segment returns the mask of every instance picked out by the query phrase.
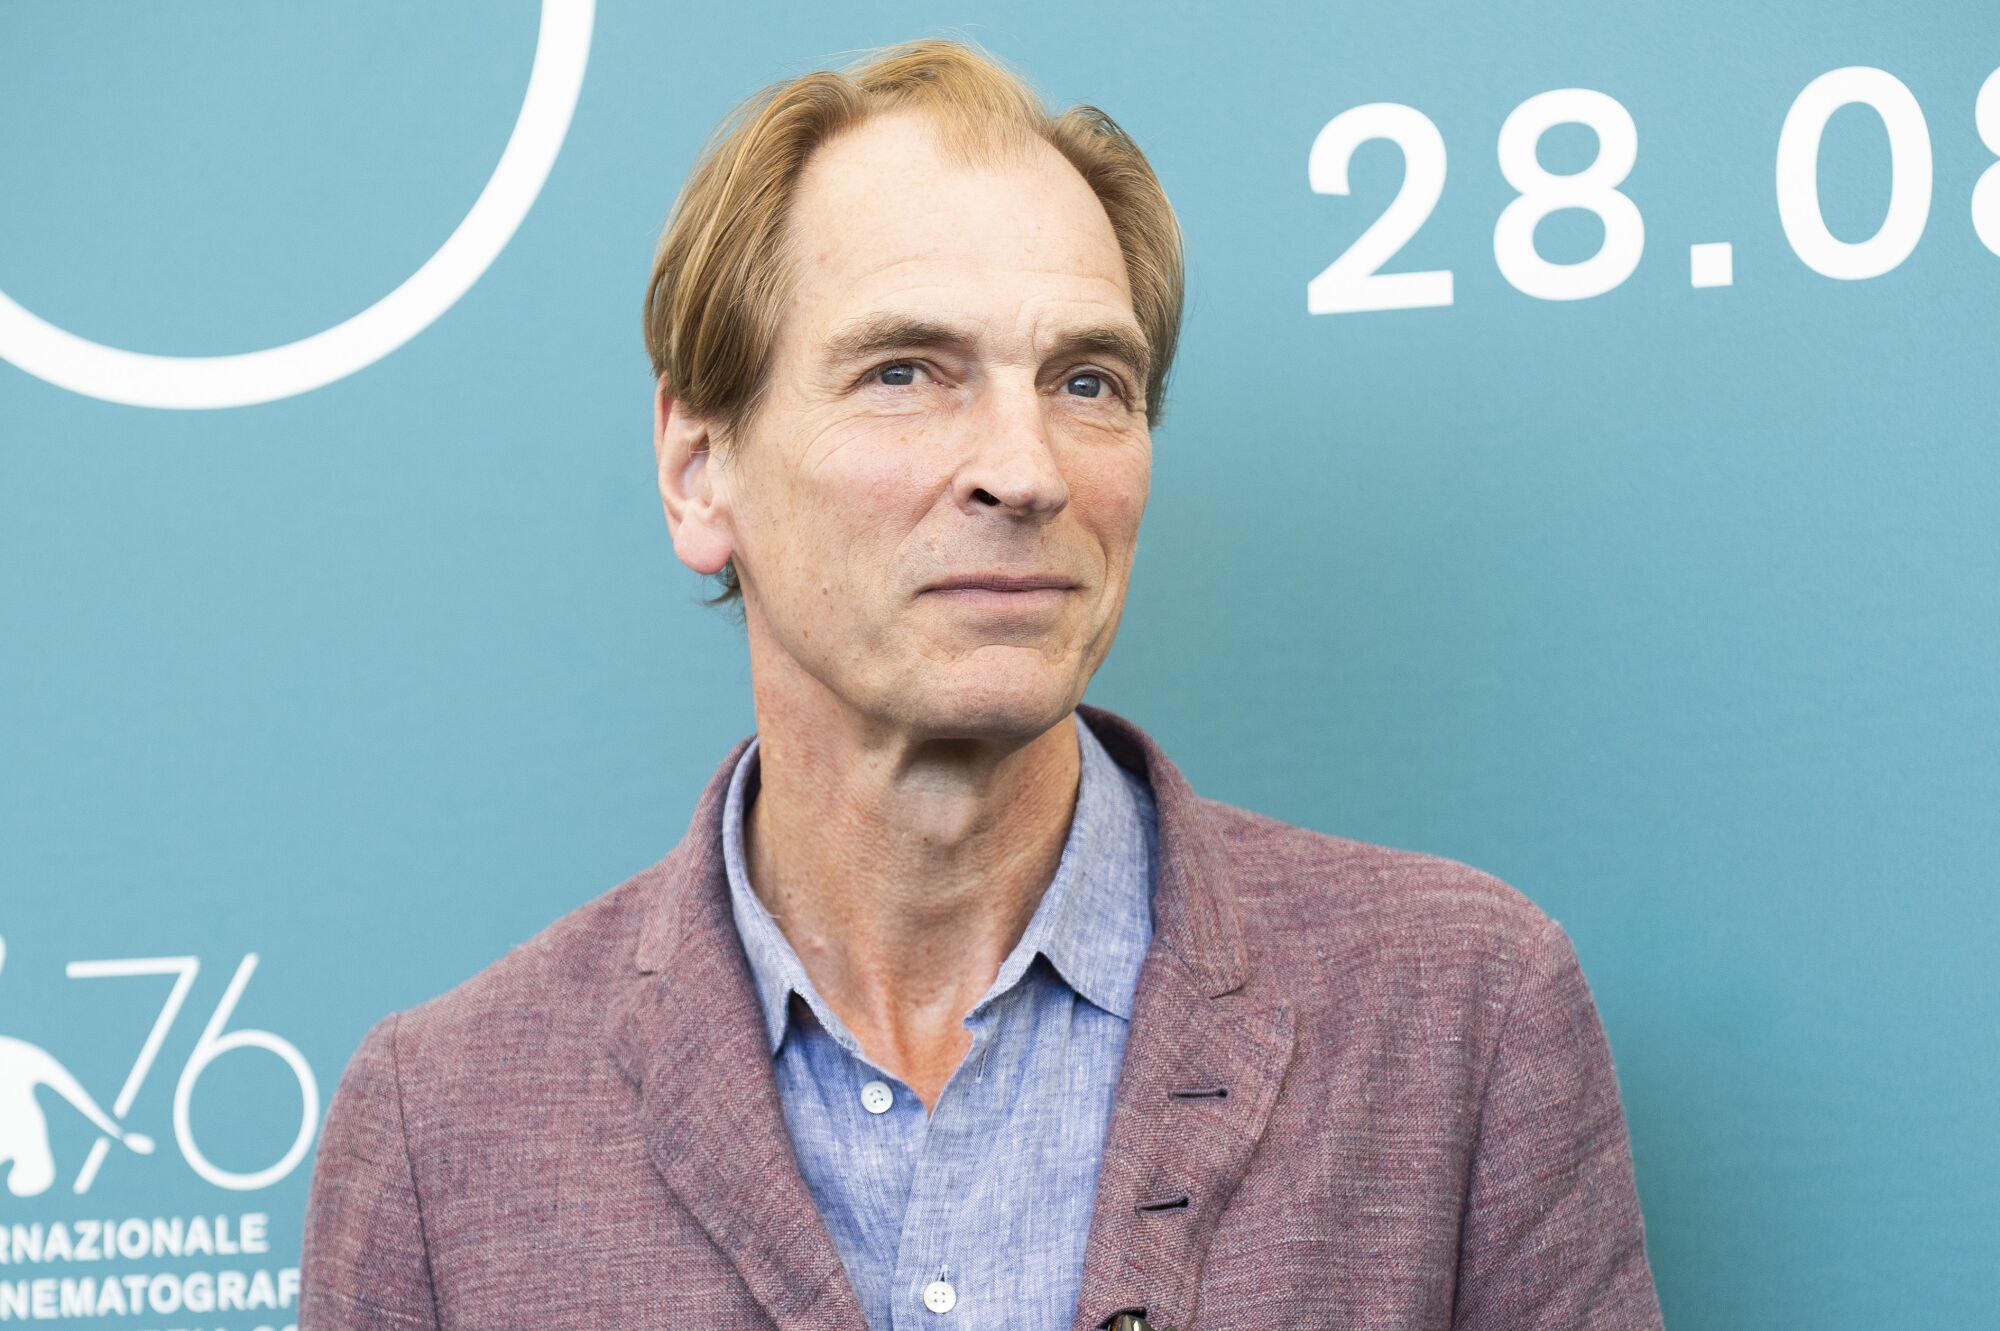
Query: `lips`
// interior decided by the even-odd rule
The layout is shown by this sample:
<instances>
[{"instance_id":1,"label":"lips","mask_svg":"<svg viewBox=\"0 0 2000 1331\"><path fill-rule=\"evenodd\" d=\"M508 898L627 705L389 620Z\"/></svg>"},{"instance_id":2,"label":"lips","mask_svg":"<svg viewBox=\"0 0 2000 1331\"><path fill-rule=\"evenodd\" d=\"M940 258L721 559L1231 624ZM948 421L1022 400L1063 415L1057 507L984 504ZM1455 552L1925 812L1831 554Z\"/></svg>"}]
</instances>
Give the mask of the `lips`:
<instances>
[{"instance_id":1,"label":"lips","mask_svg":"<svg viewBox=\"0 0 2000 1331\"><path fill-rule=\"evenodd\" d=\"M925 591L967 591L1022 592L1041 590L1073 590L1077 585L1072 579L1053 575L1022 575L999 573L961 575L930 585Z\"/></svg>"}]
</instances>

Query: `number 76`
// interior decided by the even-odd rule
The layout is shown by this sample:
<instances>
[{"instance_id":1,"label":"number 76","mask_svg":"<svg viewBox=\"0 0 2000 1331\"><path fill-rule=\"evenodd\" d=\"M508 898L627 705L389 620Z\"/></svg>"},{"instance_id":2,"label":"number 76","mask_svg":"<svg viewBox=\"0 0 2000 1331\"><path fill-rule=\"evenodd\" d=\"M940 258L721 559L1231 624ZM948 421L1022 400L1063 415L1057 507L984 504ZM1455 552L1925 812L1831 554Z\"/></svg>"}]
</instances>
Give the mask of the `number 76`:
<instances>
[{"instance_id":1,"label":"number 76","mask_svg":"<svg viewBox=\"0 0 2000 1331\"><path fill-rule=\"evenodd\" d=\"M288 1176L307 1152L319 1117L319 1088L310 1067L296 1046L269 1031L246 1029L223 1031L258 963L258 955L245 954L181 1073L174 1095L173 1121L176 1140L185 1159L198 1176L216 1186L240 1192L266 1188ZM290 1069L301 1091L302 1109L297 1136L280 1160L266 1168L244 1174L222 1169L207 1158L197 1145L191 1128L190 1106L194 1088L202 1073L222 1054L238 1049L261 1049L278 1056ZM191 956L68 962L65 972L71 978L108 978L171 974L177 977L114 1104L113 1112L121 1121L131 1107L199 971L199 960ZM110 1146L108 1138L98 1137L73 1188L79 1194L88 1190Z\"/></svg>"}]
</instances>

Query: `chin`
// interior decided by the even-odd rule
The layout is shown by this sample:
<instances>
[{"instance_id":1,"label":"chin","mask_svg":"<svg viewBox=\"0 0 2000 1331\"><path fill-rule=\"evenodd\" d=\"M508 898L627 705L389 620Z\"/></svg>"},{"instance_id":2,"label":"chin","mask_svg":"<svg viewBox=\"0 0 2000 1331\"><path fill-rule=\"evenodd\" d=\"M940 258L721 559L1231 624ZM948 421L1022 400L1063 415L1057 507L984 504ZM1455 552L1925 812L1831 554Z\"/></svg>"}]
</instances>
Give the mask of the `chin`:
<instances>
[{"instance_id":1,"label":"chin","mask_svg":"<svg viewBox=\"0 0 2000 1331\"><path fill-rule=\"evenodd\" d=\"M1031 666L1010 669L999 663L962 663L939 678L912 682L896 707L916 726L937 735L1030 741L1067 717L1082 694L1081 681L1038 660Z\"/></svg>"}]
</instances>

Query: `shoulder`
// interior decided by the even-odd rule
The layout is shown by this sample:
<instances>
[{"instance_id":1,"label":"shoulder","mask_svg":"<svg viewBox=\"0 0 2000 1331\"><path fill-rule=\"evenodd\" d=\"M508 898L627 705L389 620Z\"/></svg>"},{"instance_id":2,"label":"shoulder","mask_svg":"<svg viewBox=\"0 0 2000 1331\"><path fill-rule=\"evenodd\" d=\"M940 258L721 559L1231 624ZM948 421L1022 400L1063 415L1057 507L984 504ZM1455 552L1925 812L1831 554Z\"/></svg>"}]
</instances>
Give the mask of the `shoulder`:
<instances>
[{"instance_id":1,"label":"shoulder","mask_svg":"<svg viewBox=\"0 0 2000 1331\"><path fill-rule=\"evenodd\" d=\"M405 1078L511 1065L517 1069L539 1051L574 1050L578 1041L598 1039L609 1010L633 973L636 950L647 911L657 908L666 889L668 860L662 860L553 922L470 977L434 997L383 1018L368 1039L388 1042Z\"/></svg>"},{"instance_id":2,"label":"shoulder","mask_svg":"<svg viewBox=\"0 0 2000 1331\"><path fill-rule=\"evenodd\" d=\"M1282 984L1406 990L1444 986L1473 1001L1504 995L1542 956L1567 944L1559 925L1523 891L1490 872L1441 855L1359 841L1287 823L1249 810L1202 799L1232 875L1235 900L1254 948L1272 962Z\"/></svg>"}]
</instances>

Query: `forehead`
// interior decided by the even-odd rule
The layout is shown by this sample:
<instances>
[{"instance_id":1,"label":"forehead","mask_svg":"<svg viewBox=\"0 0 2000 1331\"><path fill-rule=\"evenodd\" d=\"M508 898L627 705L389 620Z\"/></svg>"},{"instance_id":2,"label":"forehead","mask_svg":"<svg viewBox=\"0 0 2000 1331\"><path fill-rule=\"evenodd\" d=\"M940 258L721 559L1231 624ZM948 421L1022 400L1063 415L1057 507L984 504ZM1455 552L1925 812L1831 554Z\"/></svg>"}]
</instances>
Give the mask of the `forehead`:
<instances>
[{"instance_id":1,"label":"forehead","mask_svg":"<svg viewBox=\"0 0 2000 1331\"><path fill-rule=\"evenodd\" d=\"M898 111L878 115L824 143L808 163L798 185L788 227L796 280L789 314L821 326L865 306L953 308L989 320L1072 305L1132 311L1123 255L1104 209L1085 180L1056 149L1036 139L1021 157L963 164L947 156L922 112Z\"/></svg>"}]
</instances>

